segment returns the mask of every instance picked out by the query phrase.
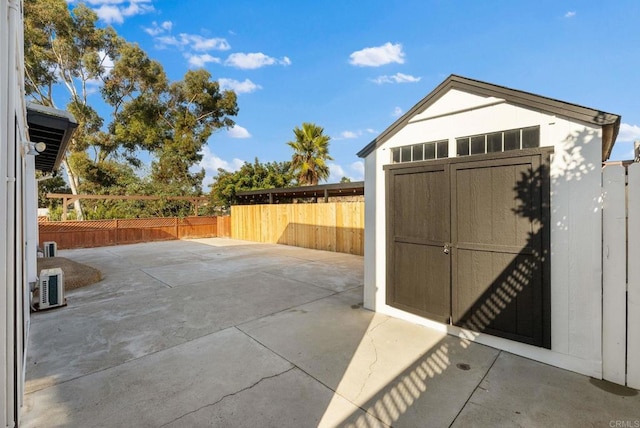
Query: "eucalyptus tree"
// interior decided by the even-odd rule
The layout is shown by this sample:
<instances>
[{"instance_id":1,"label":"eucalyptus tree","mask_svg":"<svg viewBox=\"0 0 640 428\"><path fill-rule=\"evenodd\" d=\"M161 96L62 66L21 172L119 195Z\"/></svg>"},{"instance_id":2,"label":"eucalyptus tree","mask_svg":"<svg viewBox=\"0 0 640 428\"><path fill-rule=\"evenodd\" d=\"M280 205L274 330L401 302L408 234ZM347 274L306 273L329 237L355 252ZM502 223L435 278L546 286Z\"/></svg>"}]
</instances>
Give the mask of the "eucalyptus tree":
<instances>
[{"instance_id":1,"label":"eucalyptus tree","mask_svg":"<svg viewBox=\"0 0 640 428\"><path fill-rule=\"evenodd\" d=\"M234 125L231 117L239 112L234 91L222 91L206 70L188 71L182 81L170 83L160 63L151 59L140 47L119 37L112 27L98 27L96 13L81 3L70 11L65 0L25 0L25 85L28 96L43 105L55 107L58 100L66 100L66 109L73 113L79 123L64 161L72 193L86 192L123 194L135 189L163 195L201 194L203 171L192 172L192 168L202 159L201 149L215 130ZM151 166L151 176L137 183L134 169L141 166L139 155L141 150L148 151L154 160ZM79 217L84 218L79 202L75 207ZM102 117L99 112L108 112Z\"/></svg>"},{"instance_id":2,"label":"eucalyptus tree","mask_svg":"<svg viewBox=\"0 0 640 428\"><path fill-rule=\"evenodd\" d=\"M296 139L287 143L294 151L291 162L293 170L300 185L317 185L319 181L328 179L330 172L326 161L334 159L329 154L329 145L330 137L324 134L324 129L316 124L304 122L301 127L295 127L293 131Z\"/></svg>"},{"instance_id":3,"label":"eucalyptus tree","mask_svg":"<svg viewBox=\"0 0 640 428\"><path fill-rule=\"evenodd\" d=\"M66 100L66 107L75 117L79 125L70 144L68 155L63 160L63 165L68 175L69 183L72 193L77 194L81 183L79 166L72 154L83 153L92 144L92 139L100 130L104 121L89 101L91 94L110 71L108 66L123 41L111 27L99 28L96 24L97 14L81 3L70 11L65 0L27 0L24 4L25 76L25 88L27 95L42 105L57 108L56 101L62 99ZM84 218L79 200L75 205L77 215L80 219ZM63 88L66 92L66 96L57 93Z\"/></svg>"},{"instance_id":4,"label":"eucalyptus tree","mask_svg":"<svg viewBox=\"0 0 640 428\"><path fill-rule=\"evenodd\" d=\"M228 90L221 91L218 82L211 79L210 73L203 69L188 71L182 80L171 84L162 105L162 114L158 124L159 131L163 133L160 147L152 164L152 182L175 194L192 195L201 195L204 169L193 171L193 167L202 160L202 149L211 135L219 129L232 127L235 123L230 117L237 114L238 110L235 92Z\"/></svg>"}]
</instances>

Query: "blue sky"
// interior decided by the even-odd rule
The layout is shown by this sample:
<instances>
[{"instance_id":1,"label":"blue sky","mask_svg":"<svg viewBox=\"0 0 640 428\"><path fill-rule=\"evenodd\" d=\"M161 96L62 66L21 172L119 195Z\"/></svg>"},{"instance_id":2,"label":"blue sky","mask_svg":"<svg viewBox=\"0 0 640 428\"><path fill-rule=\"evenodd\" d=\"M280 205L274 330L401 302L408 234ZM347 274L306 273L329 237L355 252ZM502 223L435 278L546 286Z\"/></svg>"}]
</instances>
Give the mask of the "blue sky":
<instances>
[{"instance_id":1,"label":"blue sky","mask_svg":"<svg viewBox=\"0 0 640 428\"><path fill-rule=\"evenodd\" d=\"M170 79L179 80L189 68L205 67L223 86L237 91L239 110L236 129L216 132L209 140L202 166L206 167L208 184L219 166L232 171L245 161L288 161L293 153L285 143L293 138L292 128L311 121L325 128L325 133L331 136L331 182L339 181L342 176L363 180L363 164L356 153L452 73L622 115L622 127L611 159L631 159L633 140L640 139L640 2L636 0L596 1L502 1L406 0L402 2L372 0L360 2L326 0L317 2L293 1L89 0L85 2L97 11L102 23L112 25L127 41L136 42L153 58L162 63Z\"/></svg>"}]
</instances>

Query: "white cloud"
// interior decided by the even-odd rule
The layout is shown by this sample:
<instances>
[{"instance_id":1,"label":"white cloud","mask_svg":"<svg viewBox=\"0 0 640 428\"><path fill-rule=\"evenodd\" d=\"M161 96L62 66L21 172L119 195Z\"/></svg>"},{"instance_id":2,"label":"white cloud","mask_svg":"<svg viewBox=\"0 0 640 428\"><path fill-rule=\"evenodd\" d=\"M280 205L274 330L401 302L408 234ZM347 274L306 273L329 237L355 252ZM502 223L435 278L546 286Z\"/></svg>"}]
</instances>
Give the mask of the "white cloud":
<instances>
[{"instance_id":1,"label":"white cloud","mask_svg":"<svg viewBox=\"0 0 640 428\"><path fill-rule=\"evenodd\" d=\"M576 14L576 12L574 11L569 11L563 16L566 18L573 18Z\"/></svg>"},{"instance_id":2,"label":"white cloud","mask_svg":"<svg viewBox=\"0 0 640 428\"><path fill-rule=\"evenodd\" d=\"M340 138L347 139L353 139L358 138L361 134L361 132L345 131L344 131L340 133Z\"/></svg>"},{"instance_id":3,"label":"white cloud","mask_svg":"<svg viewBox=\"0 0 640 428\"><path fill-rule=\"evenodd\" d=\"M95 11L99 18L109 24L112 23L123 23L124 19L123 15L118 7L114 6L104 5L95 10Z\"/></svg>"},{"instance_id":4,"label":"white cloud","mask_svg":"<svg viewBox=\"0 0 640 428\"><path fill-rule=\"evenodd\" d=\"M248 79L241 81L236 80L227 78L220 78L218 80L221 90L232 90L238 94L245 93L250 93L260 89L262 89L262 87Z\"/></svg>"},{"instance_id":5,"label":"white cloud","mask_svg":"<svg viewBox=\"0 0 640 428\"><path fill-rule=\"evenodd\" d=\"M263 53L260 52L256 53L235 53L230 55L225 62L225 65L241 69L255 69L276 64L287 66L291 64L291 60L286 56L279 60L279 59L266 55Z\"/></svg>"},{"instance_id":6,"label":"white cloud","mask_svg":"<svg viewBox=\"0 0 640 428\"><path fill-rule=\"evenodd\" d=\"M330 171L330 175L327 182L330 183L336 183L340 182L343 177L347 177L352 181L360 181L364 179L364 163L361 161L356 161L349 165L348 171L339 164L331 163L328 164Z\"/></svg>"},{"instance_id":7,"label":"white cloud","mask_svg":"<svg viewBox=\"0 0 640 428\"><path fill-rule=\"evenodd\" d=\"M373 82L378 84L389 83L410 83L419 82L421 79L421 77L417 77L401 73L397 73L394 75L383 75L371 80Z\"/></svg>"},{"instance_id":8,"label":"white cloud","mask_svg":"<svg viewBox=\"0 0 640 428\"><path fill-rule=\"evenodd\" d=\"M367 134L378 134L376 133L378 132L371 128L367 128L364 130L354 130L356 131L348 130L343 131L337 136L332 138L334 140L355 139L360 137L366 133Z\"/></svg>"},{"instance_id":9,"label":"white cloud","mask_svg":"<svg viewBox=\"0 0 640 428\"><path fill-rule=\"evenodd\" d=\"M396 106L393 111L391 115L393 117L399 117L403 114L403 110L400 107Z\"/></svg>"},{"instance_id":10,"label":"white cloud","mask_svg":"<svg viewBox=\"0 0 640 428\"><path fill-rule=\"evenodd\" d=\"M618 133L617 141L624 142L631 142L636 140L640 140L640 126L636 125L632 125L624 123L620 125L619 135Z\"/></svg>"},{"instance_id":11,"label":"white cloud","mask_svg":"<svg viewBox=\"0 0 640 428\"><path fill-rule=\"evenodd\" d=\"M346 174L344 170L340 165L332 163L328 164L330 170L330 174L327 183L339 183L342 178L346 176Z\"/></svg>"},{"instance_id":12,"label":"white cloud","mask_svg":"<svg viewBox=\"0 0 640 428\"><path fill-rule=\"evenodd\" d=\"M378 47L370 47L354 52L350 55L350 64L357 66L365 66L376 67L391 63L404 63L404 57L405 55L402 49L402 45L398 43L394 44L388 42L383 45Z\"/></svg>"},{"instance_id":13,"label":"white cloud","mask_svg":"<svg viewBox=\"0 0 640 428\"><path fill-rule=\"evenodd\" d=\"M98 18L109 24L113 23L122 24L125 18L151 12L155 10L151 4L151 0L131 0L127 1L123 0L88 0L87 3L92 6L97 6L94 10L98 16Z\"/></svg>"},{"instance_id":14,"label":"white cloud","mask_svg":"<svg viewBox=\"0 0 640 428\"><path fill-rule=\"evenodd\" d=\"M221 61L220 59L205 53L200 55L190 54L185 54L185 56L188 60L189 66L195 68L199 68L203 67L208 63L220 63Z\"/></svg>"},{"instance_id":15,"label":"white cloud","mask_svg":"<svg viewBox=\"0 0 640 428\"><path fill-rule=\"evenodd\" d=\"M223 38L207 38L197 35L184 33L180 33L178 37L174 36L159 36L154 38L159 48L163 48L167 46L174 46L180 48L186 47L192 50L197 51L204 52L212 50L228 50L231 48L228 42Z\"/></svg>"},{"instance_id":16,"label":"white cloud","mask_svg":"<svg viewBox=\"0 0 640 428\"><path fill-rule=\"evenodd\" d=\"M240 169L244 163L242 159L235 158L231 161L227 161L219 157L209 149L211 148L205 145L201 153L203 157L199 164L199 168L205 168L205 178L203 182L204 188L213 182L213 176L218 175L218 168L222 168L228 171L236 171Z\"/></svg>"},{"instance_id":17,"label":"white cloud","mask_svg":"<svg viewBox=\"0 0 640 428\"><path fill-rule=\"evenodd\" d=\"M243 127L236 124L231 128L227 131L228 136L232 138L240 139L244 139L252 137L251 136L251 135L246 128Z\"/></svg>"},{"instance_id":18,"label":"white cloud","mask_svg":"<svg viewBox=\"0 0 640 428\"><path fill-rule=\"evenodd\" d=\"M192 49L198 51L221 50L228 50L231 48L228 42L223 38L205 38L201 36L197 35L182 33L180 35L180 41L182 45L188 45Z\"/></svg>"},{"instance_id":19,"label":"white cloud","mask_svg":"<svg viewBox=\"0 0 640 428\"><path fill-rule=\"evenodd\" d=\"M350 166L351 170L354 171L354 177L356 181L360 181L364 179L364 162L362 161L355 161L357 162L353 162Z\"/></svg>"},{"instance_id":20,"label":"white cloud","mask_svg":"<svg viewBox=\"0 0 640 428\"><path fill-rule=\"evenodd\" d=\"M154 37L158 36L166 31L170 31L173 25L171 21L165 21L160 24L153 20L151 27L143 27L143 30L148 34Z\"/></svg>"}]
</instances>

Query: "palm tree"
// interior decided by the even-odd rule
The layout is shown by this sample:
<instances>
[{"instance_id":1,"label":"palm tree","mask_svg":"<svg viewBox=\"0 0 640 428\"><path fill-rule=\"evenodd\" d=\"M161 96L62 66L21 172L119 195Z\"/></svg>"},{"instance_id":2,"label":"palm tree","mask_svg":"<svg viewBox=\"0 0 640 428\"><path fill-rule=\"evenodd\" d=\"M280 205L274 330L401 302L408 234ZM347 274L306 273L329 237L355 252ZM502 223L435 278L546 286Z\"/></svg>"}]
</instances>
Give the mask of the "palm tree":
<instances>
[{"instance_id":1,"label":"palm tree","mask_svg":"<svg viewBox=\"0 0 640 428\"><path fill-rule=\"evenodd\" d=\"M295 141L291 141L287 143L294 151L292 158L292 168L300 185L317 185L320 180L326 180L329 176L330 172L326 161L334 159L328 155L328 149L330 137L323 134L324 130L323 128L312 123L304 122L301 128L295 127L293 131L295 135Z\"/></svg>"}]
</instances>

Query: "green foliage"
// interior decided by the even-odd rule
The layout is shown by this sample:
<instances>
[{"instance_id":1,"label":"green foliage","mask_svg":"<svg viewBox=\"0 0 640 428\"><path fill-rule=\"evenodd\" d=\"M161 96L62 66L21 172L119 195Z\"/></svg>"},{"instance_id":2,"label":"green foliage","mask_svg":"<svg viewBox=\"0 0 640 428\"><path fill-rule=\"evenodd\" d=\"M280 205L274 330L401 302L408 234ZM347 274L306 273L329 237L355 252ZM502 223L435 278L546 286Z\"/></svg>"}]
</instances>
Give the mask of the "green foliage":
<instances>
[{"instance_id":1,"label":"green foliage","mask_svg":"<svg viewBox=\"0 0 640 428\"><path fill-rule=\"evenodd\" d=\"M36 171L36 176L38 187L38 208L49 208L50 210L60 205L61 201L58 199L49 199L45 196L49 193L71 193L69 188L63 177L59 175L55 175L47 178L40 171Z\"/></svg>"},{"instance_id":2,"label":"green foliage","mask_svg":"<svg viewBox=\"0 0 640 428\"><path fill-rule=\"evenodd\" d=\"M328 179L330 172L326 161L334 159L329 154L329 145L330 137L324 134L324 129L312 123L304 122L301 128L297 127L293 130L295 137L295 141L291 141L287 143L294 151L292 158L292 167L300 185L317 185L319 181Z\"/></svg>"},{"instance_id":3,"label":"green foliage","mask_svg":"<svg viewBox=\"0 0 640 428\"><path fill-rule=\"evenodd\" d=\"M49 211L48 215L49 221L61 221L62 219L62 214L63 210L61 204L57 204L54 208L50 208ZM67 211L67 220L69 221L78 219L77 218L76 213L72 210Z\"/></svg>"},{"instance_id":4,"label":"green foliage","mask_svg":"<svg viewBox=\"0 0 640 428\"><path fill-rule=\"evenodd\" d=\"M343 176L340 181L340 183L350 183L351 181L351 179L349 177Z\"/></svg>"},{"instance_id":5,"label":"green foliage","mask_svg":"<svg viewBox=\"0 0 640 428\"><path fill-rule=\"evenodd\" d=\"M228 207L237 202L237 193L244 191L274 188L291 187L294 183L294 176L292 171L290 162L274 162L260 163L257 157L253 164L245 162L239 170L235 172L230 172L220 168L214 182L211 186L211 206L216 207Z\"/></svg>"},{"instance_id":6,"label":"green foliage","mask_svg":"<svg viewBox=\"0 0 640 428\"><path fill-rule=\"evenodd\" d=\"M230 118L238 113L236 94L232 91L220 91L218 81L211 81L211 76L205 69L188 71L182 81L176 82L170 86L161 124L164 128L165 136L162 147L157 153L157 157L152 166L152 180L181 195L199 195L202 191L202 181L204 177L204 169L193 173L190 169L202 159L200 151L214 131L233 126L235 122Z\"/></svg>"},{"instance_id":7,"label":"green foliage","mask_svg":"<svg viewBox=\"0 0 640 428\"><path fill-rule=\"evenodd\" d=\"M221 91L218 84L206 70L189 70L181 81L170 83L160 63L149 58L140 47L121 38L112 27L99 27L96 13L80 2L70 13L66 0L26 0L24 5L25 17L25 75L27 96L41 104L56 107L53 100L63 98L53 91L67 90L68 95L66 108L74 115L79 124L67 152L65 162L70 190L75 193L126 195L133 194L169 196L201 195L204 170L194 171L193 167L202 159L201 150L215 130L234 126L233 118L238 112L236 94L232 91ZM88 218L123 216L128 217L159 215L188 215L191 209L190 203L165 200L140 204L129 201L84 201ZM105 104L111 108L109 116L102 117L88 96L97 83ZM138 157L140 150L148 151L154 159L148 176L142 177L139 169L142 165ZM109 70L105 65L111 61L113 65ZM83 209L77 213L83 219Z\"/></svg>"}]
</instances>

